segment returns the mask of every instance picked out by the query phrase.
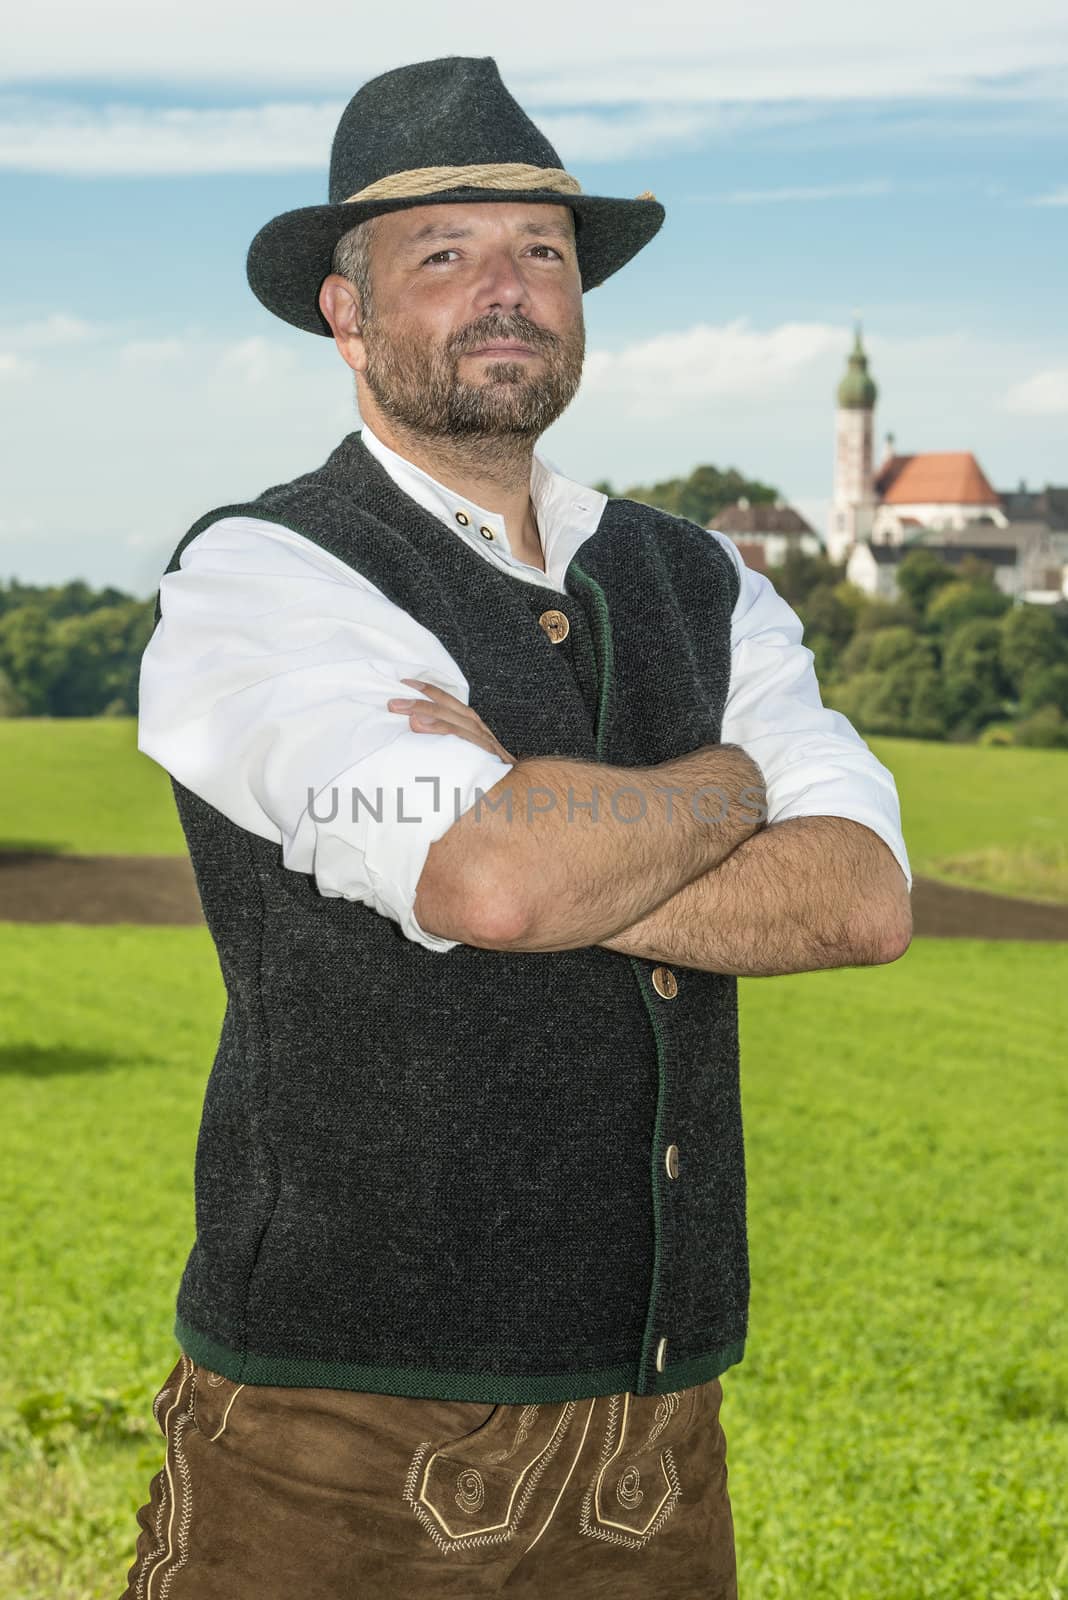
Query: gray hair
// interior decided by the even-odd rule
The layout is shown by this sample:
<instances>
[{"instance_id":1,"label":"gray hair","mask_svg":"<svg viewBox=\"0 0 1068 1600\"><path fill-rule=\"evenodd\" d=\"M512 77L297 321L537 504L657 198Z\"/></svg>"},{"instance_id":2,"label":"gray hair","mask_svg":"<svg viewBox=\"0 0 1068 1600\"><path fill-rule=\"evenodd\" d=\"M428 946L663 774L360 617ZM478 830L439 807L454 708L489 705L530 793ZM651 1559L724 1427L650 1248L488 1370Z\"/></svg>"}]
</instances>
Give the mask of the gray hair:
<instances>
[{"instance_id":1,"label":"gray hair","mask_svg":"<svg viewBox=\"0 0 1068 1600\"><path fill-rule=\"evenodd\" d=\"M344 277L355 286L359 295L362 317L366 320L372 316L371 251L378 217L372 216L347 231L337 242L334 248L331 266L331 271Z\"/></svg>"}]
</instances>

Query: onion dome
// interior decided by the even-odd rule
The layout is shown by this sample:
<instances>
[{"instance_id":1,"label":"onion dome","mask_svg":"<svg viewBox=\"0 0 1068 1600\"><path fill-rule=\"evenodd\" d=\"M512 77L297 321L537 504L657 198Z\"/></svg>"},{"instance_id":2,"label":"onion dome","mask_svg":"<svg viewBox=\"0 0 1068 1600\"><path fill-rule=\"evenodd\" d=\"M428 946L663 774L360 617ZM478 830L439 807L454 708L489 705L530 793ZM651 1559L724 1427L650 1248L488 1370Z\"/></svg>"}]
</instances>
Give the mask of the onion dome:
<instances>
[{"instance_id":1,"label":"onion dome","mask_svg":"<svg viewBox=\"0 0 1068 1600\"><path fill-rule=\"evenodd\" d=\"M837 402L839 408L873 410L877 397L877 388L868 371L868 359L862 345L860 323L856 325L854 347L848 358L847 370L838 387Z\"/></svg>"}]
</instances>

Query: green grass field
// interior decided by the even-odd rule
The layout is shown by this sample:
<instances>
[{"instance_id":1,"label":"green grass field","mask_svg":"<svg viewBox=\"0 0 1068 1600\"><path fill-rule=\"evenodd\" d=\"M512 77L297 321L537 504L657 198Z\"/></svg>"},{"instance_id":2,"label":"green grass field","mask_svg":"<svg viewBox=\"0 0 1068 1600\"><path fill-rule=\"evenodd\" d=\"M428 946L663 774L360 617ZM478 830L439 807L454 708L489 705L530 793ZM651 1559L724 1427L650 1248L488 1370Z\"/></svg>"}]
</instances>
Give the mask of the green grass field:
<instances>
[{"instance_id":1,"label":"green grass field","mask_svg":"<svg viewBox=\"0 0 1068 1600\"><path fill-rule=\"evenodd\" d=\"M871 739L871 748L895 776L900 796L906 843L914 873L997 892L1068 902L1068 752L933 744L909 740ZM38 848L72 853L183 854L185 849L166 772L136 749L136 725L133 719L0 719L0 765L6 774L0 797L0 847Z\"/></svg>"},{"instance_id":2,"label":"green grass field","mask_svg":"<svg viewBox=\"0 0 1068 1600\"><path fill-rule=\"evenodd\" d=\"M874 738L868 741L876 756L893 772L901 801L903 829L913 871L950 883L1043 900L1068 902L1068 751L998 748Z\"/></svg>"},{"instance_id":3,"label":"green grass field","mask_svg":"<svg viewBox=\"0 0 1068 1600\"><path fill-rule=\"evenodd\" d=\"M754 1288L749 1353L723 1377L730 1477L744 1600L1057 1600L1068 1591L1068 1348L1063 1266L1068 1254L1064 946L920 940L894 966L742 981L743 1073ZM149 1402L178 1354L170 1333L174 1294L192 1235L192 1162L199 1106L221 1019L222 989L205 930L0 925L0 1054L7 1112L0 1138L2 1308L6 1357L0 1377L0 1427L6 1527L0 1537L1 1600L115 1600L134 1550L136 1512L162 1454Z\"/></svg>"},{"instance_id":4,"label":"green grass field","mask_svg":"<svg viewBox=\"0 0 1068 1600\"><path fill-rule=\"evenodd\" d=\"M136 748L136 719L128 718L0 719L0 769L5 774L0 790L0 848L36 849L75 854L184 854L185 846L167 773Z\"/></svg>"}]
</instances>

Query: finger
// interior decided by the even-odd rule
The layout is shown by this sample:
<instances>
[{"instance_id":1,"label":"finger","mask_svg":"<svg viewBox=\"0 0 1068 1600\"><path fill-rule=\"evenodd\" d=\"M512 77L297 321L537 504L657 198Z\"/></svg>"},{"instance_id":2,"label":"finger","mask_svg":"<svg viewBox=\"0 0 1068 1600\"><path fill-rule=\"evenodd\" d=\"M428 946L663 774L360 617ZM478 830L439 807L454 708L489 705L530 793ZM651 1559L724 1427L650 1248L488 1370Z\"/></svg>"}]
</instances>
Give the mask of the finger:
<instances>
[{"instance_id":1,"label":"finger","mask_svg":"<svg viewBox=\"0 0 1068 1600\"><path fill-rule=\"evenodd\" d=\"M482 720L473 709L451 696L447 696L448 704L443 704L432 701L394 698L387 701L387 708L400 714L443 717L452 726L459 729L465 726L474 726L489 732Z\"/></svg>"},{"instance_id":2,"label":"finger","mask_svg":"<svg viewBox=\"0 0 1068 1600\"><path fill-rule=\"evenodd\" d=\"M429 726L419 731L455 731L514 765L516 759L503 749L492 732L471 705L428 681L402 678L402 682L421 689L441 707L440 715L452 714L450 729ZM387 701L389 708L410 712L415 708L415 714L424 717L430 715L423 702L396 700ZM482 736L475 738L467 731L470 726L477 728ZM464 720L456 722L456 716Z\"/></svg>"},{"instance_id":3,"label":"finger","mask_svg":"<svg viewBox=\"0 0 1068 1600\"><path fill-rule=\"evenodd\" d=\"M479 725L479 720L462 704L451 707L425 700L414 699L407 701L387 702L391 707L395 706L412 718L430 720L458 731L464 728L471 728Z\"/></svg>"},{"instance_id":4,"label":"finger","mask_svg":"<svg viewBox=\"0 0 1068 1600\"><path fill-rule=\"evenodd\" d=\"M440 719L455 727L481 725L477 715L462 704L448 706L430 701L413 698L409 700L392 700L386 703L391 707L399 709L410 715Z\"/></svg>"},{"instance_id":5,"label":"finger","mask_svg":"<svg viewBox=\"0 0 1068 1600\"><path fill-rule=\"evenodd\" d=\"M465 701L434 684L420 680L401 678L400 681L421 690L429 697L439 703L443 702L460 707L465 706Z\"/></svg>"},{"instance_id":6,"label":"finger","mask_svg":"<svg viewBox=\"0 0 1068 1600\"><path fill-rule=\"evenodd\" d=\"M496 741L485 731L470 724L462 725L451 724L440 718L423 716L412 712L410 725L414 731L421 733L440 734L453 734L494 754L500 754Z\"/></svg>"},{"instance_id":7,"label":"finger","mask_svg":"<svg viewBox=\"0 0 1068 1600\"><path fill-rule=\"evenodd\" d=\"M413 724L425 727L432 727L434 731L454 732L464 736L486 733L476 721L424 703L414 705L409 714Z\"/></svg>"}]
</instances>

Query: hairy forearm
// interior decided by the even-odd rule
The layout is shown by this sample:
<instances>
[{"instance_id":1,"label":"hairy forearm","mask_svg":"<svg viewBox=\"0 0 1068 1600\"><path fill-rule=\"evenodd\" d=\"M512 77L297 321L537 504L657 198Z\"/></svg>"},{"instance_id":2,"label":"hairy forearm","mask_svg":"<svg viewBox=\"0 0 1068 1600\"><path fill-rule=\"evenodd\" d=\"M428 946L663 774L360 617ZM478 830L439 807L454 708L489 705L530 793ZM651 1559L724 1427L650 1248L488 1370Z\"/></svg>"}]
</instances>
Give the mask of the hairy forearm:
<instances>
[{"instance_id":1,"label":"hairy forearm","mask_svg":"<svg viewBox=\"0 0 1068 1600\"><path fill-rule=\"evenodd\" d=\"M638 921L689 881L719 862L764 822L765 798L761 771L741 747L716 745L649 768L628 768L549 757L525 758L430 848L414 906L422 927L489 948L547 952L592 945Z\"/></svg>"},{"instance_id":2,"label":"hairy forearm","mask_svg":"<svg viewBox=\"0 0 1068 1600\"><path fill-rule=\"evenodd\" d=\"M852 965L870 965L895 960L906 950L911 936L911 912L906 880L889 848L873 831L850 819L810 816L772 824L742 841L720 864L691 881L640 921L599 943L617 952L677 965L735 975L766 976Z\"/></svg>"}]
</instances>

